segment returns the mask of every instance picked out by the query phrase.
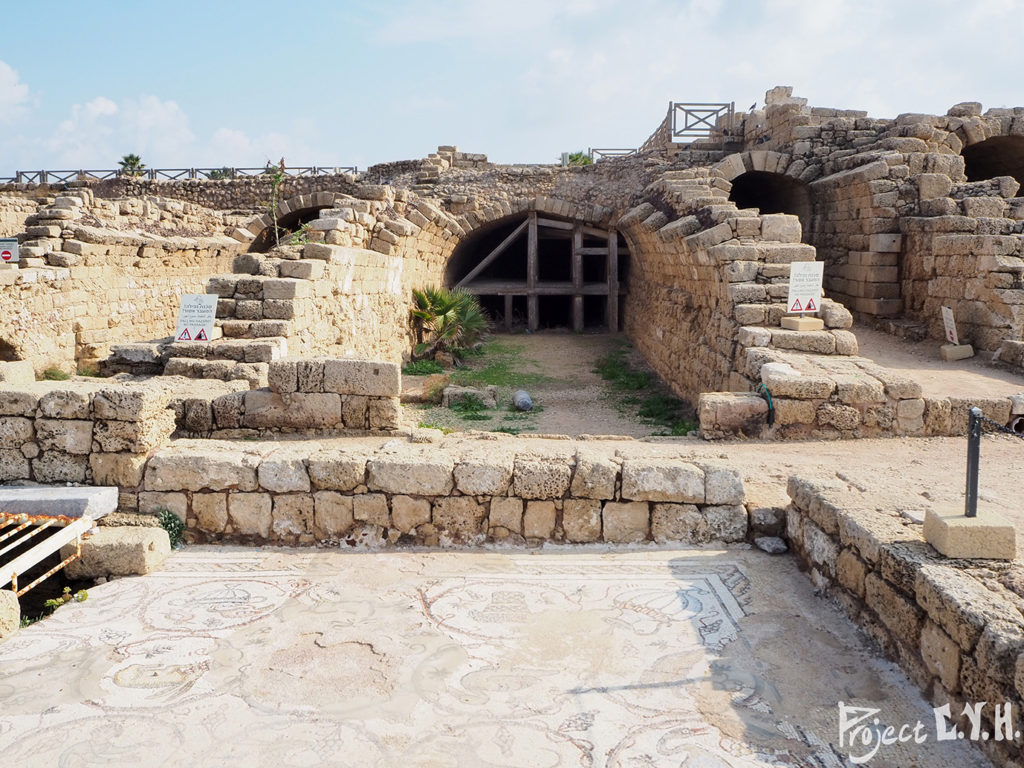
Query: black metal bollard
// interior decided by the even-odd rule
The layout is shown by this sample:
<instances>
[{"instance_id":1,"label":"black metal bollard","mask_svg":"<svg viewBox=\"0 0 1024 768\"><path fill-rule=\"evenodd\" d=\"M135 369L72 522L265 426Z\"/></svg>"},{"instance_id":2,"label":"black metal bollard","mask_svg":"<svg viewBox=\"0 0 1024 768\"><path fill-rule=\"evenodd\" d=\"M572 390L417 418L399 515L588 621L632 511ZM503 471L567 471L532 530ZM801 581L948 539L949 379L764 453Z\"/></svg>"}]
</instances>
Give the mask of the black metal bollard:
<instances>
[{"instance_id":1,"label":"black metal bollard","mask_svg":"<svg viewBox=\"0 0 1024 768\"><path fill-rule=\"evenodd\" d=\"M980 440L982 432L982 411L976 407L972 407L969 411L969 419L967 469L965 501L965 517L977 517L978 485L978 480L980 456Z\"/></svg>"}]
</instances>

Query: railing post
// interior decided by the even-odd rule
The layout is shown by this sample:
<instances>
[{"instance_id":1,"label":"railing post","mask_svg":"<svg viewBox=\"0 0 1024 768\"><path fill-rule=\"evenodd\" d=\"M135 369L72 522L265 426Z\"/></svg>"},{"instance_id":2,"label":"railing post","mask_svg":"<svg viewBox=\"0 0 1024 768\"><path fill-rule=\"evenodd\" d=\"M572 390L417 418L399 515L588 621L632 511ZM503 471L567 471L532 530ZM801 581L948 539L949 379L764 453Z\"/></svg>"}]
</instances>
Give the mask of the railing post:
<instances>
[{"instance_id":1,"label":"railing post","mask_svg":"<svg viewBox=\"0 0 1024 768\"><path fill-rule=\"evenodd\" d=\"M972 407L969 412L967 467L965 502L965 516L970 518L977 517L978 487L978 480L980 457L980 442L982 431L982 411L976 407Z\"/></svg>"}]
</instances>

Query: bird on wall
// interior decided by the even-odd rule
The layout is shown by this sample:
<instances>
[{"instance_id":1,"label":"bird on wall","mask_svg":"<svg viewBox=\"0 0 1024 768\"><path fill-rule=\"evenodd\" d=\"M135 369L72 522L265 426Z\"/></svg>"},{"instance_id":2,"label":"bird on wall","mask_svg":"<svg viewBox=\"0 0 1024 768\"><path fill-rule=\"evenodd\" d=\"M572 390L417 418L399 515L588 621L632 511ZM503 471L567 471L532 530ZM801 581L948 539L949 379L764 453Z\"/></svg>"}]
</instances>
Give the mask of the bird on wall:
<instances>
[{"instance_id":1,"label":"bird on wall","mask_svg":"<svg viewBox=\"0 0 1024 768\"><path fill-rule=\"evenodd\" d=\"M754 102L748 109L748 111L754 111L756 107L757 103L758 102Z\"/></svg>"}]
</instances>

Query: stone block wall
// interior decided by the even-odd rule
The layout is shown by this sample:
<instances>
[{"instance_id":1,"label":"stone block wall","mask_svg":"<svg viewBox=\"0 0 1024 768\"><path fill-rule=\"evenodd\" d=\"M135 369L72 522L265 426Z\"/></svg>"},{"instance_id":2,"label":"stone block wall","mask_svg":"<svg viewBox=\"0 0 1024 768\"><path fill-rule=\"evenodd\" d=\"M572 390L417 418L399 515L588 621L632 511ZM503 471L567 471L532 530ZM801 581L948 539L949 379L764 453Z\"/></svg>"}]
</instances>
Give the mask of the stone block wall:
<instances>
[{"instance_id":1,"label":"stone block wall","mask_svg":"<svg viewBox=\"0 0 1024 768\"><path fill-rule=\"evenodd\" d=\"M970 721L960 716L966 703L988 702L981 710L981 731L996 734L995 705L1012 705L1008 739L978 740L982 749L997 766L1017 766L1023 758L1020 740L1012 735L1024 729L1024 675L1024 627L1019 590L1022 568L1019 563L957 561L943 558L923 540L922 526L892 512L843 506L838 488L793 477L787 486L792 502L787 511L786 535L791 548L808 570L815 587L838 602L854 622L861 626L887 657L897 662L936 707L949 704L953 723L966 733L971 733Z\"/></svg>"},{"instance_id":2,"label":"stone block wall","mask_svg":"<svg viewBox=\"0 0 1024 768\"><path fill-rule=\"evenodd\" d=\"M683 456L661 457L634 455L627 447L612 454L567 440L543 448L538 440L465 441L455 446L392 441L379 449L354 443L230 444L213 441L179 441L155 454L146 467L143 488L138 495L139 510L170 508L186 520L193 539L311 543L318 540L375 543L477 543L485 540L595 542L743 541L747 536L748 522L742 479L735 471L718 464L688 462Z\"/></svg>"},{"instance_id":3,"label":"stone block wall","mask_svg":"<svg viewBox=\"0 0 1024 768\"><path fill-rule=\"evenodd\" d=\"M37 211L39 204L35 201L20 197L0 196L0 237L12 237L24 231L26 220Z\"/></svg>"}]
</instances>

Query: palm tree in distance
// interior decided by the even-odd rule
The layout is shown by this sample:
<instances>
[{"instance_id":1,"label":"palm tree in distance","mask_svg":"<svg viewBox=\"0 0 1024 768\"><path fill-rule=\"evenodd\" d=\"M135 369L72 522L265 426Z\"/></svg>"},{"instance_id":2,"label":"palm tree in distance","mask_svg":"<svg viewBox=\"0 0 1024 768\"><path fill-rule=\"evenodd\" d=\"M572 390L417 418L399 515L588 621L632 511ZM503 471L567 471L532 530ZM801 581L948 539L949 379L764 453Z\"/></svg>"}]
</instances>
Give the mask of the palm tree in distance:
<instances>
[{"instance_id":1,"label":"palm tree in distance","mask_svg":"<svg viewBox=\"0 0 1024 768\"><path fill-rule=\"evenodd\" d=\"M137 177L143 175L146 166L142 161L139 155L131 153L122 157L119 163L120 169L119 174L124 176Z\"/></svg>"}]
</instances>

